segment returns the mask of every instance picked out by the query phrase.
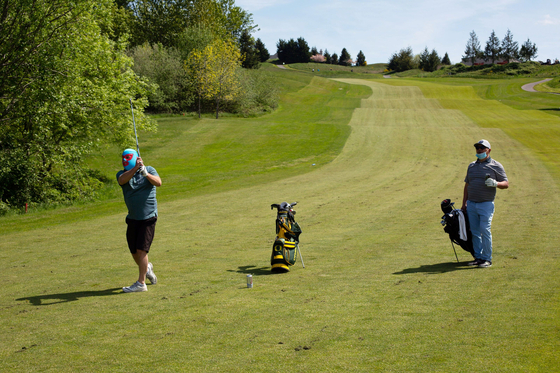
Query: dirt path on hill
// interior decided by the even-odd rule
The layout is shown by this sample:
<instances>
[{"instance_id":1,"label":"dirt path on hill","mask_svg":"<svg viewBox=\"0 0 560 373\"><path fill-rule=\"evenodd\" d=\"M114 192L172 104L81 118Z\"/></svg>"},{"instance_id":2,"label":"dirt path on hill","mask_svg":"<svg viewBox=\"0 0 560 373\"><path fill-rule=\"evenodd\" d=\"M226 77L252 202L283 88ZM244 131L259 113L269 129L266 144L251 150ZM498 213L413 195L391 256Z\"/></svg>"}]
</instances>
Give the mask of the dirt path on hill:
<instances>
[{"instance_id":1,"label":"dirt path on hill","mask_svg":"<svg viewBox=\"0 0 560 373\"><path fill-rule=\"evenodd\" d=\"M524 91L531 92L539 92L534 89L535 86L539 84L547 82L553 80L550 78L544 80L532 83L526 84L521 87Z\"/></svg>"}]
</instances>

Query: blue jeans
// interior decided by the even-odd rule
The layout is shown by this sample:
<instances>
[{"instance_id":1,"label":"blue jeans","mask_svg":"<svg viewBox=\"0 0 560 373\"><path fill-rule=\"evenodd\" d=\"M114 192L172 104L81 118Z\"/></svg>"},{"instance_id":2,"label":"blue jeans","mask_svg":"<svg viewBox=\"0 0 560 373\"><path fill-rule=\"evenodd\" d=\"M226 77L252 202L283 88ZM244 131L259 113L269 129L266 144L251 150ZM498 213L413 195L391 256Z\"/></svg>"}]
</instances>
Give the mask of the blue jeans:
<instances>
[{"instance_id":1,"label":"blue jeans","mask_svg":"<svg viewBox=\"0 0 560 373\"><path fill-rule=\"evenodd\" d=\"M492 243L491 224L494 212L494 202L474 202L469 200L467 203L467 214L469 221L473 242L473 246L475 257L482 260L491 261L492 259Z\"/></svg>"}]
</instances>

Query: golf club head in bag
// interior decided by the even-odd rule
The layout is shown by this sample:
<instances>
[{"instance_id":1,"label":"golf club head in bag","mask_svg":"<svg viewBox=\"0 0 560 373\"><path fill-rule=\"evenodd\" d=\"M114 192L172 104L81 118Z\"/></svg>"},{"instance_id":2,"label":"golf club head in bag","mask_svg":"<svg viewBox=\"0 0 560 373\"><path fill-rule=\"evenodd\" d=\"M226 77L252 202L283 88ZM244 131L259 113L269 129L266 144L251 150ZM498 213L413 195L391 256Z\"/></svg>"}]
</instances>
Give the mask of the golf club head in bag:
<instances>
[{"instance_id":1,"label":"golf club head in bag","mask_svg":"<svg viewBox=\"0 0 560 373\"><path fill-rule=\"evenodd\" d=\"M299 248L299 236L302 232L300 226L294 219L295 212L293 208L298 202L291 203L283 202L279 204L272 204L271 209L277 208L276 229L276 238L273 245L271 257L272 272L290 272L289 267L294 265L297 259Z\"/></svg>"},{"instance_id":2,"label":"golf club head in bag","mask_svg":"<svg viewBox=\"0 0 560 373\"><path fill-rule=\"evenodd\" d=\"M450 199L446 199L441 202L441 208L444 213L441 222L444 228L444 232L448 234L454 250L454 244L459 245L464 250L470 253L474 257L474 253L472 240L472 236L469 225L467 214L462 212L462 210L454 208L454 204ZM456 259L459 260L455 251Z\"/></svg>"}]
</instances>

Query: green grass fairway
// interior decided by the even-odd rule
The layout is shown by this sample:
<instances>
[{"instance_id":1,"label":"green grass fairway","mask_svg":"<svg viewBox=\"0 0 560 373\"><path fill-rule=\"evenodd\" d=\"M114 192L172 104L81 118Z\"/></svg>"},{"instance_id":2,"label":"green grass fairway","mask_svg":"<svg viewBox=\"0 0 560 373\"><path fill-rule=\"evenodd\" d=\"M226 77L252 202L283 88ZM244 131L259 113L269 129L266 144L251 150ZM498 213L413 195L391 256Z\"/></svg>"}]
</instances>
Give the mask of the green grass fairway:
<instances>
[{"instance_id":1,"label":"green grass fairway","mask_svg":"<svg viewBox=\"0 0 560 373\"><path fill-rule=\"evenodd\" d=\"M96 215L90 207L76 207L74 213L45 213L52 221L48 224L28 224L21 218L22 229L2 220L10 230L0 233L3 284L0 302L0 371L51 372L285 372L553 372L560 366L560 261L557 205L560 201L557 160L547 158L534 142L544 141L547 147L559 142L559 118L536 110L522 110L477 96L475 88L404 80L328 80L316 78L284 99L282 109L269 116L237 122L240 127L256 120L260 126L274 126L276 122L314 125L314 113L327 122L338 114L312 105L321 101L317 90L324 89L331 105L352 106L335 92L349 92L352 101L370 91L351 115L349 136L338 157L310 172L286 165L283 177L261 177L267 146L250 153L234 143L259 133L257 129L239 129L211 137L210 122L201 121L184 130L197 135L197 143L178 143L163 130L151 140L153 157L184 151L195 156L186 180L161 160L163 183L156 236L150 257L160 282L146 293L124 295L120 288L131 284L138 275L125 243L125 202L108 200L109 207ZM458 248L459 264L441 225L440 201L450 197L460 206L467 164L475 159L473 143L485 137L493 146L492 156L503 164L510 180L509 190L498 190L493 228L494 265L486 270L464 266L471 256ZM269 259L274 236L275 212L270 210L270 203L298 201L296 217L303 230L300 246L306 266L305 270L299 261L289 274L270 275ZM254 181L249 171L229 176L218 166L225 180L221 187L210 170L212 162L230 162L219 154L221 149L255 170ZM246 289L245 280L250 272L254 277L254 289ZM276 165L283 166L282 154L274 153ZM211 179L207 192L198 180ZM320 132L301 132L300 136L317 136ZM200 188L191 193L191 179ZM306 153L303 141L296 152ZM286 155L296 163L300 156ZM264 145L271 134L262 134Z\"/></svg>"}]
</instances>

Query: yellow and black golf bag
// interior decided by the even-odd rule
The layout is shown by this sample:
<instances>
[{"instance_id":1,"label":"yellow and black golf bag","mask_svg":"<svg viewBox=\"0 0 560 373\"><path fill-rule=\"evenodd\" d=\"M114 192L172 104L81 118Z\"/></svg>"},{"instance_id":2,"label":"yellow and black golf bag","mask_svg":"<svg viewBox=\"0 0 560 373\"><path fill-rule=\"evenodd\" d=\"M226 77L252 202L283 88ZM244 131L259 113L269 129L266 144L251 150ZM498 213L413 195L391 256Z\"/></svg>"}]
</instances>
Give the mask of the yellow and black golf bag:
<instances>
[{"instance_id":1,"label":"yellow and black golf bag","mask_svg":"<svg viewBox=\"0 0 560 373\"><path fill-rule=\"evenodd\" d=\"M299 236L302 232L300 227L294 218L295 212L292 207L296 205L297 201L291 204L283 202L280 204L272 204L271 209L277 208L276 231L277 236L273 245L271 260L272 272L290 272L289 266L293 266L296 262L299 250Z\"/></svg>"}]
</instances>

